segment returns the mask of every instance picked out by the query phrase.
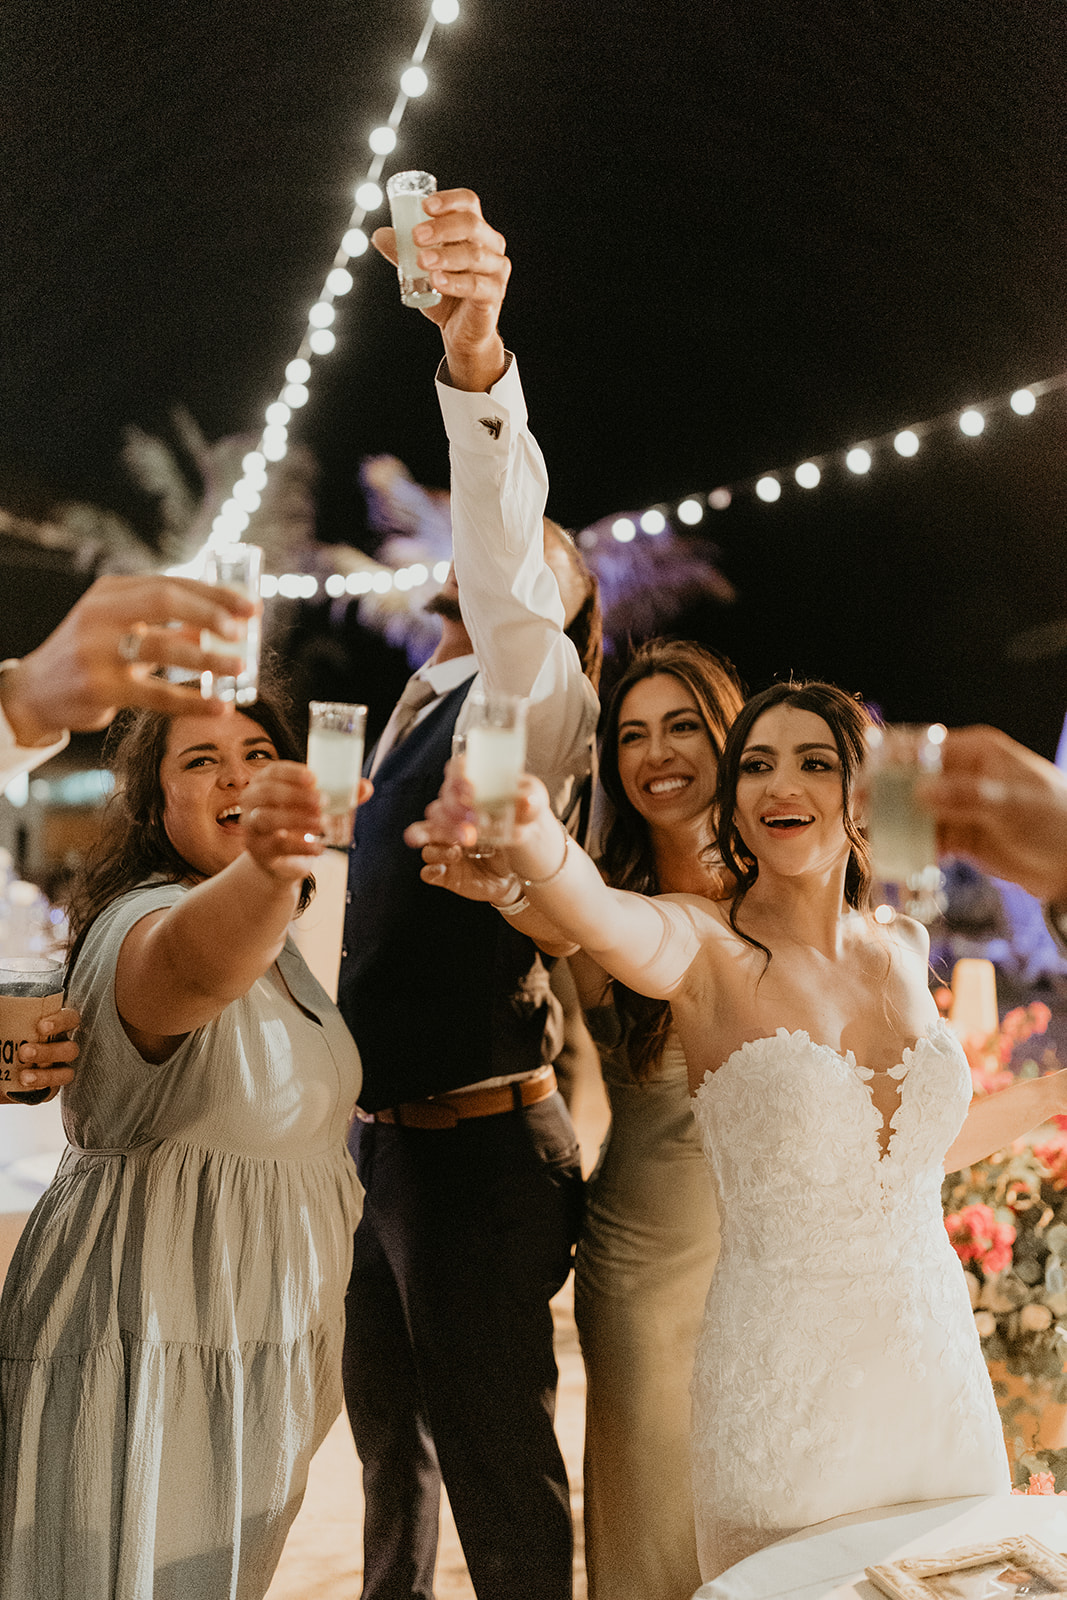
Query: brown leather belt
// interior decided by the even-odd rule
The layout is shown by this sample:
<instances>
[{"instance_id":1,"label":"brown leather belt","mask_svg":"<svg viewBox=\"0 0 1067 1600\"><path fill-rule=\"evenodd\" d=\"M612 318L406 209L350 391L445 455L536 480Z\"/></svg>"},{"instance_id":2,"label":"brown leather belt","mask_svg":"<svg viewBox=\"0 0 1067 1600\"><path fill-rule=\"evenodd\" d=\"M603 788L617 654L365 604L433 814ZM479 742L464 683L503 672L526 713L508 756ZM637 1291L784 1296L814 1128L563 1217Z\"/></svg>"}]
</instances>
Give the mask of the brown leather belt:
<instances>
[{"instance_id":1,"label":"brown leather belt","mask_svg":"<svg viewBox=\"0 0 1067 1600\"><path fill-rule=\"evenodd\" d=\"M420 1129L443 1129L455 1127L460 1120L492 1116L534 1105L556 1092L557 1082L553 1067L549 1065L520 1080L495 1087L450 1091L419 1101L367 1113L357 1105L355 1114L362 1122L387 1124Z\"/></svg>"}]
</instances>

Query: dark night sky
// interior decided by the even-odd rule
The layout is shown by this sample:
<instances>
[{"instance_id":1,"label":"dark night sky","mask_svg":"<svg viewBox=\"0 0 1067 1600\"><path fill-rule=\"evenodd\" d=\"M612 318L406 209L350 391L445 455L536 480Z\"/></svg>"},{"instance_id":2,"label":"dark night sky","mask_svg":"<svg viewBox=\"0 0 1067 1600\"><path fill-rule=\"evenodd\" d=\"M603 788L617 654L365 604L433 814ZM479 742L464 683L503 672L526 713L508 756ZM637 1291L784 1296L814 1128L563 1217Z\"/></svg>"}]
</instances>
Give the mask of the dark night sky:
<instances>
[{"instance_id":1,"label":"dark night sky","mask_svg":"<svg viewBox=\"0 0 1067 1600\"><path fill-rule=\"evenodd\" d=\"M553 481L549 509L571 527L831 451L1067 370L1067 33L1061 0L711 0L707 5L464 0L460 21L435 33L426 62L431 90L408 108L388 171L412 164L478 190L516 265L503 319ZM297 345L367 164L366 132L384 118L425 14L421 0L189 0L174 8L122 0L2 0L1 171L6 205L0 253L0 504L29 505L37 489L132 507L116 461L125 422L156 426L181 399L210 436L255 428ZM992 720L1051 754L1067 703L1067 630L1029 660L1020 633L1067 619L1067 399L1057 392L1025 423L999 412L979 441L940 431L913 462L879 459L863 481L831 464L820 490L766 507L744 494L711 524L740 604L684 620L734 656L754 687L786 668L829 675L879 701L890 715ZM320 530L327 539L360 535L359 457L379 449L398 454L424 483L447 483L447 456L432 386L437 334L398 304L392 272L364 258L300 426L323 463Z\"/></svg>"}]
</instances>

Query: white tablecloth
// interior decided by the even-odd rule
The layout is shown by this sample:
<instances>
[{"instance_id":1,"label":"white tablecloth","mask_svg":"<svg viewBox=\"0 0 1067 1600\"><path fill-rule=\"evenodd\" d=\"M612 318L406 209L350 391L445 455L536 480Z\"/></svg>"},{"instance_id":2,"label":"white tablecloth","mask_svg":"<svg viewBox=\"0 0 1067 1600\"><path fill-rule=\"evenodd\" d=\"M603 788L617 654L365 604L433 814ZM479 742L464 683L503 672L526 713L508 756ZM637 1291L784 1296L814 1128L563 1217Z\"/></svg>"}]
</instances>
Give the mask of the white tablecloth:
<instances>
[{"instance_id":1,"label":"white tablecloth","mask_svg":"<svg viewBox=\"0 0 1067 1600\"><path fill-rule=\"evenodd\" d=\"M867 1566L910 1555L933 1555L1014 1535L1028 1534L1055 1551L1067 1554L1067 1497L1007 1495L897 1506L845 1516L802 1531L751 1556L699 1589L693 1600L885 1600L885 1596L862 1574Z\"/></svg>"}]
</instances>

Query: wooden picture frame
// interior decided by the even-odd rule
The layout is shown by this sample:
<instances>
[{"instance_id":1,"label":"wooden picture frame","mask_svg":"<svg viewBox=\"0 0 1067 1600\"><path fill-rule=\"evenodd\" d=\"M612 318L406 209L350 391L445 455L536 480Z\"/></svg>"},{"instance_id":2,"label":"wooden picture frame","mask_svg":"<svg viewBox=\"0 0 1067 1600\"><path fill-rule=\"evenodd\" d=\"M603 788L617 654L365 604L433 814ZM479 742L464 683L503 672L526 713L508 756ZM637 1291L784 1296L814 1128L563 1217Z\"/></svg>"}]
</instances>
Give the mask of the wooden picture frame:
<instances>
[{"instance_id":1,"label":"wooden picture frame","mask_svg":"<svg viewBox=\"0 0 1067 1600\"><path fill-rule=\"evenodd\" d=\"M866 1568L866 1576L892 1600L993 1600L1009 1600L1033 1596L1045 1600L1067 1600L1067 1559L1028 1536L1017 1536L986 1545L953 1550L935 1557L909 1557Z\"/></svg>"}]
</instances>

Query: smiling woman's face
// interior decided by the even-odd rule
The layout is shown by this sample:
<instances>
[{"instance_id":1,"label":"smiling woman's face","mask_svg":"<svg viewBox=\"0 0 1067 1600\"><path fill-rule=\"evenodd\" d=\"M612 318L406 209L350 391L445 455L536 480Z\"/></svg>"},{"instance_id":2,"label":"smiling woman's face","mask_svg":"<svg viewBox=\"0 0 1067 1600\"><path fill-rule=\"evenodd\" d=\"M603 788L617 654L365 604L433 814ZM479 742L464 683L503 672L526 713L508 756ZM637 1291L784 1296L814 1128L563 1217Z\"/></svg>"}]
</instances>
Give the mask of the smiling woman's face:
<instances>
[{"instance_id":1,"label":"smiling woman's face","mask_svg":"<svg viewBox=\"0 0 1067 1600\"><path fill-rule=\"evenodd\" d=\"M831 729L823 718L812 712L785 703L762 713L753 726L742 753L736 789L735 824L749 850L761 864L791 874L832 865L852 848L844 827L842 762Z\"/></svg>"},{"instance_id":2,"label":"smiling woman's face","mask_svg":"<svg viewBox=\"0 0 1067 1600\"><path fill-rule=\"evenodd\" d=\"M268 734L250 718L238 712L225 718L186 716L173 719L159 773L164 799L164 828L174 848L199 873L211 877L242 853L241 796L262 763L279 759L276 749Z\"/></svg>"},{"instance_id":3,"label":"smiling woman's face","mask_svg":"<svg viewBox=\"0 0 1067 1600\"><path fill-rule=\"evenodd\" d=\"M715 792L718 764L716 750L691 690L673 675L661 673L639 680L627 693L620 707L617 742L619 775L625 795L641 817L652 826L664 826L689 821L708 812Z\"/></svg>"}]
</instances>

